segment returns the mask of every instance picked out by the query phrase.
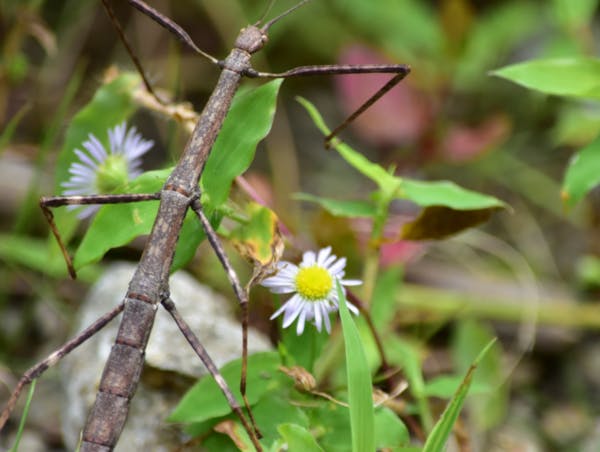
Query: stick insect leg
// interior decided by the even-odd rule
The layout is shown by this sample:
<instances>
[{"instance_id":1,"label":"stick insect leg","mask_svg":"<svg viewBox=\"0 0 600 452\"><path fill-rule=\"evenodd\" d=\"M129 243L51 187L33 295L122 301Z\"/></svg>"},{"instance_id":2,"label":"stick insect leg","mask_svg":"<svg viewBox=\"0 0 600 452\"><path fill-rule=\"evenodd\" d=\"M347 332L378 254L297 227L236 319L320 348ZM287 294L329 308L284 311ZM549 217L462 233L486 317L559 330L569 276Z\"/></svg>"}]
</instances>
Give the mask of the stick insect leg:
<instances>
[{"instance_id":1,"label":"stick insect leg","mask_svg":"<svg viewBox=\"0 0 600 452\"><path fill-rule=\"evenodd\" d=\"M75 279L76 275L71 258L62 239L54 221L54 216L50 208L72 205L108 204L127 203L160 199L160 193L152 194L127 194L105 195L77 196L68 196L42 197L39 202L42 210L58 243L65 260L71 278Z\"/></svg>"},{"instance_id":2,"label":"stick insect leg","mask_svg":"<svg viewBox=\"0 0 600 452\"><path fill-rule=\"evenodd\" d=\"M212 360L204 347L188 325L178 312L174 303L169 297L163 299L161 303L173 318L186 339L187 340L217 383L227 400L230 406L239 418L257 450L261 451L262 449L258 439L256 430L251 427L243 413L239 404L233 394L227 383Z\"/></svg>"},{"instance_id":3,"label":"stick insect leg","mask_svg":"<svg viewBox=\"0 0 600 452\"><path fill-rule=\"evenodd\" d=\"M242 373L240 383L240 392L256 433L260 438L262 436L254 419L246 394L246 383L248 350L248 296L247 292L241 285L235 271L231 265L227 256L217 235L203 211L200 201L197 199L190 205L198 217L210 243L227 274L230 283L239 302L242 313Z\"/></svg>"},{"instance_id":4,"label":"stick insect leg","mask_svg":"<svg viewBox=\"0 0 600 452\"><path fill-rule=\"evenodd\" d=\"M124 309L124 302L122 302L112 310L102 316L92 324L57 350L52 353L42 361L37 364L26 371L18 382L0 416L0 432L9 418L24 387L29 384L49 368L55 365L65 356L103 328L108 323Z\"/></svg>"},{"instance_id":5,"label":"stick insect leg","mask_svg":"<svg viewBox=\"0 0 600 452\"><path fill-rule=\"evenodd\" d=\"M360 66L344 65L323 65L321 66L302 66L280 73L273 73L257 72L250 71L247 75L251 77L282 78L301 76L319 75L334 74L332 75L375 73L384 73L395 74L387 83L368 99L354 112L328 135L325 138L325 144L328 148L331 140L341 132L349 124L392 88L410 73L410 67L406 65L364 65Z\"/></svg>"}]
</instances>

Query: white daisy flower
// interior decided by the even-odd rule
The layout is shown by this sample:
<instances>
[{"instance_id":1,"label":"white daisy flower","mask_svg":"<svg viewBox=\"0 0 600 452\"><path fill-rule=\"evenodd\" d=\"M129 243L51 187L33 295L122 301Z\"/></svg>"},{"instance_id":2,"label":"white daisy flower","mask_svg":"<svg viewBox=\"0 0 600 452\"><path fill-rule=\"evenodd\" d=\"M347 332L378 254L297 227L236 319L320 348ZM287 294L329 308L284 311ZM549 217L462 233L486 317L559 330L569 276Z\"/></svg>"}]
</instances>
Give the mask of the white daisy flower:
<instances>
[{"instance_id":1,"label":"white daisy flower","mask_svg":"<svg viewBox=\"0 0 600 452\"><path fill-rule=\"evenodd\" d=\"M125 122L108 130L109 144L108 151L93 133L88 135L88 140L83 143L84 151L77 149L73 150L80 160L72 163L69 169L70 179L62 184L64 196L86 196L96 194L109 194L141 174L141 156L147 152L154 144L152 140L144 140L135 127L128 129ZM77 216L81 219L91 216L100 206L86 206ZM67 207L71 210L81 207L72 205Z\"/></svg>"},{"instance_id":2,"label":"white daisy flower","mask_svg":"<svg viewBox=\"0 0 600 452\"><path fill-rule=\"evenodd\" d=\"M338 310L338 299L336 285L336 279L343 286L353 286L362 284L361 280L344 280L346 260L331 254L331 247L321 249L316 255L313 251L304 252L302 261L299 266L283 261L279 262L277 274L262 281L261 285L269 288L271 292L279 294L294 293L292 297L286 302L271 316L271 320L284 313L283 325L285 329L298 319L296 330L298 335L302 334L306 321L312 321L320 332L324 322L326 331L331 333L331 326L329 314ZM350 311L358 316L358 309L352 303L346 302Z\"/></svg>"}]
</instances>

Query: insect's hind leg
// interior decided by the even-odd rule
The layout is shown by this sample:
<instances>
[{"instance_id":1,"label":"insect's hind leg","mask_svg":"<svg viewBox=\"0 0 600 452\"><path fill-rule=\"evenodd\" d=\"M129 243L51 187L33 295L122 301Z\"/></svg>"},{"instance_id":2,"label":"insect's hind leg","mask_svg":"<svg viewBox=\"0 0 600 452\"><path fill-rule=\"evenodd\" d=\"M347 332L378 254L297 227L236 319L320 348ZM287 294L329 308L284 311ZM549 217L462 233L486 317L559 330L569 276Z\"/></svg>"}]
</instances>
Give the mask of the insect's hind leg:
<instances>
[{"instance_id":1,"label":"insect's hind leg","mask_svg":"<svg viewBox=\"0 0 600 452\"><path fill-rule=\"evenodd\" d=\"M150 194L124 194L102 195L78 196L64 196L42 197L39 203L41 208L54 236L56 239L65 260L71 278L76 279L76 273L70 256L57 228L51 208L72 205L93 205L112 204L136 202L160 199L160 192Z\"/></svg>"}]
</instances>

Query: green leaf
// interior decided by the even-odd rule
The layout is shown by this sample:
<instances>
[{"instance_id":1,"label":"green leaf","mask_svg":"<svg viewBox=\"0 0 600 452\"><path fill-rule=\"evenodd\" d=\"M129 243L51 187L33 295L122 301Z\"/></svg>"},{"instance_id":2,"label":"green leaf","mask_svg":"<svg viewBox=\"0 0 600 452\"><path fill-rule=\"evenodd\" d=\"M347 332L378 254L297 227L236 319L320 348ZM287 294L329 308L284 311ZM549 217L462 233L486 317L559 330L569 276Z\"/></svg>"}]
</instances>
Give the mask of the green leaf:
<instances>
[{"instance_id":1,"label":"green leaf","mask_svg":"<svg viewBox=\"0 0 600 452\"><path fill-rule=\"evenodd\" d=\"M533 60L509 66L493 71L492 74L506 79L531 89L548 94L563 96L583 97L590 99L600 99L600 59L581 57L575 58L562 58Z\"/></svg>"},{"instance_id":2,"label":"green leaf","mask_svg":"<svg viewBox=\"0 0 600 452\"><path fill-rule=\"evenodd\" d=\"M158 208L158 201L146 201L142 202L103 205L94 217L83 239L74 256L74 264L76 269L93 262L97 262L109 249L125 245L138 236L148 234L152 227ZM144 173L129 184L125 190L128 193L155 193L160 190L170 170L161 170Z\"/></svg>"},{"instance_id":3,"label":"green leaf","mask_svg":"<svg viewBox=\"0 0 600 452\"><path fill-rule=\"evenodd\" d=\"M267 135L271 128L276 106L276 98L283 79L277 79L259 87L245 92L236 96L205 166L201 180L203 199L207 199L210 204L205 206L209 210L217 208L227 200L232 182L248 168L254 157L257 144Z\"/></svg>"},{"instance_id":4,"label":"green leaf","mask_svg":"<svg viewBox=\"0 0 600 452\"><path fill-rule=\"evenodd\" d=\"M371 202L356 200L338 200L320 197L305 193L298 193L293 196L294 199L316 203L332 215L342 217L350 218L365 217L369 218L374 216L376 212L375 207Z\"/></svg>"},{"instance_id":5,"label":"green leaf","mask_svg":"<svg viewBox=\"0 0 600 452\"><path fill-rule=\"evenodd\" d=\"M503 202L494 197L469 190L463 188L450 181L421 181L406 179L402 179L402 183L399 198L407 199L422 207L437 206L445 206L457 210L467 210L482 209L500 207L507 207Z\"/></svg>"},{"instance_id":6,"label":"green leaf","mask_svg":"<svg viewBox=\"0 0 600 452\"><path fill-rule=\"evenodd\" d=\"M168 419L171 422L182 422L186 423L203 422L210 419L227 415L231 413L231 409L217 384L211 376L206 376L193 386L184 396ZM278 387L281 381L285 381L284 377L278 370L280 363L279 355L274 352L255 353L248 357L247 394L250 405L255 404L262 396ZM242 399L239 391L239 380L241 373L241 358L225 365L221 370L222 375L238 401Z\"/></svg>"},{"instance_id":7,"label":"green leaf","mask_svg":"<svg viewBox=\"0 0 600 452\"><path fill-rule=\"evenodd\" d=\"M449 403L428 437L423 448L423 452L439 452L444 450L447 441L455 423L459 415L470 387L474 372L478 364L495 342L495 338L484 348L468 370L464 378L462 383Z\"/></svg>"},{"instance_id":8,"label":"green leaf","mask_svg":"<svg viewBox=\"0 0 600 452\"><path fill-rule=\"evenodd\" d=\"M285 441L287 445L287 450L292 451L319 452L323 452L323 449L318 444L309 431L304 427L294 424L286 423L278 425L278 430Z\"/></svg>"},{"instance_id":9,"label":"green leaf","mask_svg":"<svg viewBox=\"0 0 600 452\"><path fill-rule=\"evenodd\" d=\"M564 201L568 206L573 207L592 189L600 183L600 135L594 141L576 153L570 160L565 176L562 189L562 197Z\"/></svg>"},{"instance_id":10,"label":"green leaf","mask_svg":"<svg viewBox=\"0 0 600 452\"><path fill-rule=\"evenodd\" d=\"M408 444L410 440L410 436L407 428L396 413L387 408L381 407L376 409L374 414L376 446L376 450L395 450L394 447Z\"/></svg>"},{"instance_id":11,"label":"green leaf","mask_svg":"<svg viewBox=\"0 0 600 452\"><path fill-rule=\"evenodd\" d=\"M348 379L348 396L350 408L350 418L352 433L352 452L371 452L375 450L375 434L371 376L358 331L350 315L344 293L340 283L336 280L339 309L342 325L345 346L346 368Z\"/></svg>"}]
</instances>

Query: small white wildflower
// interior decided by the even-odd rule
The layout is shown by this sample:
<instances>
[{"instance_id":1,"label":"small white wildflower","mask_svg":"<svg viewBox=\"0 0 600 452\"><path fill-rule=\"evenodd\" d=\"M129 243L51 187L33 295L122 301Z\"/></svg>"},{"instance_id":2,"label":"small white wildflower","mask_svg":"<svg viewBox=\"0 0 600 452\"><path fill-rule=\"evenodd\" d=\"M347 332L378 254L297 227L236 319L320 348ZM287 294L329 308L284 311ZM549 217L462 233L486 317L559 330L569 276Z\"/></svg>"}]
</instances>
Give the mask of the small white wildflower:
<instances>
[{"instance_id":1,"label":"small white wildflower","mask_svg":"<svg viewBox=\"0 0 600 452\"><path fill-rule=\"evenodd\" d=\"M328 333L332 332L329 314L338 310L338 299L336 285L337 280L343 286L353 286L362 284L361 280L344 280L346 260L331 254L331 247L321 249L316 255L313 251L304 252L301 264L297 266L292 263L283 261L278 263L278 271L276 275L265 279L261 284L270 289L271 292L280 294L295 293L292 297L279 308L271 317L271 320L284 313L283 326L285 329L298 319L296 330L298 335L302 334L306 321L313 321L318 331L321 331L323 322ZM348 301L347 305L350 311L358 316L358 309Z\"/></svg>"},{"instance_id":2,"label":"small white wildflower","mask_svg":"<svg viewBox=\"0 0 600 452\"><path fill-rule=\"evenodd\" d=\"M86 196L96 194L108 194L141 174L141 156L147 152L154 144L152 140L144 140L134 126L127 130L127 126L125 122L108 130L109 142L108 152L98 138L92 134L88 134L88 140L83 143L84 151L78 149L74 151L79 160L72 163L69 169L70 179L62 184L64 196ZM100 207L91 205L84 208L77 216L81 219L91 216ZM80 206L71 205L68 209L75 209Z\"/></svg>"}]
</instances>

